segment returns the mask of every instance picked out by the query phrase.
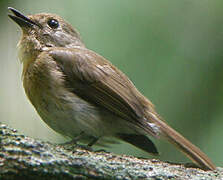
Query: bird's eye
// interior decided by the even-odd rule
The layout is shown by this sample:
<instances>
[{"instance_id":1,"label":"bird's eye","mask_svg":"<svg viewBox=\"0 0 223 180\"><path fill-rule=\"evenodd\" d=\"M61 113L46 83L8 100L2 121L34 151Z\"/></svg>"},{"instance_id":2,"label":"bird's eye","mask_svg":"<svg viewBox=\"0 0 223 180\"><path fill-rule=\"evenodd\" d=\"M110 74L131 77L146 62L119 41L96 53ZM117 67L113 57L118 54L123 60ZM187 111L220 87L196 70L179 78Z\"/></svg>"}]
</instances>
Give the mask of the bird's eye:
<instances>
[{"instance_id":1,"label":"bird's eye","mask_svg":"<svg viewBox=\"0 0 223 180\"><path fill-rule=\"evenodd\" d=\"M52 28L55 29L59 27L59 22L55 19L52 19L48 20L47 24Z\"/></svg>"}]
</instances>

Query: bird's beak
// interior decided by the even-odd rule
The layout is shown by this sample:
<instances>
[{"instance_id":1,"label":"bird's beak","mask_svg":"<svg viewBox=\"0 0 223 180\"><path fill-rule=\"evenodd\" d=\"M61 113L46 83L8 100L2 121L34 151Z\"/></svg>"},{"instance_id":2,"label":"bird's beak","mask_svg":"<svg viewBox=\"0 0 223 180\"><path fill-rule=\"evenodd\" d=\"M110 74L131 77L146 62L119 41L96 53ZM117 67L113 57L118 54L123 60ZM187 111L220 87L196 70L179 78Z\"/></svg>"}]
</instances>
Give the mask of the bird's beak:
<instances>
[{"instance_id":1,"label":"bird's beak","mask_svg":"<svg viewBox=\"0 0 223 180\"><path fill-rule=\"evenodd\" d=\"M39 26L39 25L26 16L22 14L22 13L15 9L11 7L8 7L8 8L13 14L14 15L8 14L8 15L11 19L19 25L22 29L25 28L32 28L34 25Z\"/></svg>"}]
</instances>

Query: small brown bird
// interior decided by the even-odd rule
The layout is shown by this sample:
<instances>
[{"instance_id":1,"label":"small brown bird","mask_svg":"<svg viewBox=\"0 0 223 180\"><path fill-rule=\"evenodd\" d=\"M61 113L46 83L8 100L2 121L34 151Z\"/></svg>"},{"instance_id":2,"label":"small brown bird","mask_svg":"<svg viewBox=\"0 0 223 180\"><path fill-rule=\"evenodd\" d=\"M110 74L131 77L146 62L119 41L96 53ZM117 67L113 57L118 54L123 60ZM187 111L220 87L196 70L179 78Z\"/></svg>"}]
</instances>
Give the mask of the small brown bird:
<instances>
[{"instance_id":1,"label":"small brown bird","mask_svg":"<svg viewBox=\"0 0 223 180\"><path fill-rule=\"evenodd\" d=\"M8 16L21 27L23 34L18 46L19 50L19 57L23 65L23 83L26 94L40 116L51 128L61 134L80 141L88 141L90 146L96 143L98 139L105 137L114 137L125 141L149 153L159 154L155 146L148 136L152 136L158 138L164 138L174 145L194 162L204 169L211 170L217 169L211 161L201 150L187 140L164 122L156 112L152 103L138 91L128 77L104 58L96 53L86 48L81 40L78 32L69 24L57 15L44 13L26 16L10 6L9 10L14 14Z\"/></svg>"}]
</instances>

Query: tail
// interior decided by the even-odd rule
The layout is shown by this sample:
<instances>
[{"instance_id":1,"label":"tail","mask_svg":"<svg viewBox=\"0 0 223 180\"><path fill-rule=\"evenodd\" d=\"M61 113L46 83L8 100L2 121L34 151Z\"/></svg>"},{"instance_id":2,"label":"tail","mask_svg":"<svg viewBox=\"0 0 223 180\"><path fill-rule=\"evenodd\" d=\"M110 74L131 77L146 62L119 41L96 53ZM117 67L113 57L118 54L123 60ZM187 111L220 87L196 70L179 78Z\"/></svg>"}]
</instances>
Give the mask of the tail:
<instances>
[{"instance_id":1,"label":"tail","mask_svg":"<svg viewBox=\"0 0 223 180\"><path fill-rule=\"evenodd\" d=\"M174 145L191 160L198 165L203 169L208 170L215 170L216 168L216 167L212 162L207 156L207 155L202 152L199 148L194 145L180 134L177 132L154 114L149 112L150 116L150 121L158 126L163 137L167 140Z\"/></svg>"}]
</instances>

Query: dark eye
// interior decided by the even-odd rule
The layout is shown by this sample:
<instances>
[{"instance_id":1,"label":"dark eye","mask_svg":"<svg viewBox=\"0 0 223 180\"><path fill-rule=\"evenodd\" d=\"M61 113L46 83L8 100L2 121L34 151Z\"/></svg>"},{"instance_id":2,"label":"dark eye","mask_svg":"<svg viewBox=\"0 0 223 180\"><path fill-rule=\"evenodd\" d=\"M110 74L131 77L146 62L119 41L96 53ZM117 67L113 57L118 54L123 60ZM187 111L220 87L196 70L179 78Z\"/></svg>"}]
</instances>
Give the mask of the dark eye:
<instances>
[{"instance_id":1,"label":"dark eye","mask_svg":"<svg viewBox=\"0 0 223 180\"><path fill-rule=\"evenodd\" d=\"M52 28L55 29L59 27L59 22L55 19L52 19L48 20L47 24Z\"/></svg>"}]
</instances>

